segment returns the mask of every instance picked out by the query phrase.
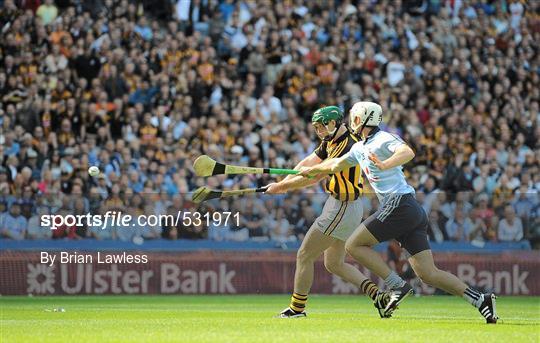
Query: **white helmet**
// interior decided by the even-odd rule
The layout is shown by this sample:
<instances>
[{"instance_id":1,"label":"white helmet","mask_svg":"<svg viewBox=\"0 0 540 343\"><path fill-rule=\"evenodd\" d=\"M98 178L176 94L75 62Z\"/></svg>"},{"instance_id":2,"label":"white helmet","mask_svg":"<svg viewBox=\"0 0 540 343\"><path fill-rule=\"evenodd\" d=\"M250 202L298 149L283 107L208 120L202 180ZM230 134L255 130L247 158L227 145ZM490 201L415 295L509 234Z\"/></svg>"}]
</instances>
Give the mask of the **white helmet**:
<instances>
[{"instance_id":1,"label":"white helmet","mask_svg":"<svg viewBox=\"0 0 540 343\"><path fill-rule=\"evenodd\" d=\"M361 129L366 126L377 126L381 123L382 119L382 108L379 104L372 102L361 101L354 104L350 111L350 125L354 132ZM359 122L354 119L358 117L360 119Z\"/></svg>"}]
</instances>

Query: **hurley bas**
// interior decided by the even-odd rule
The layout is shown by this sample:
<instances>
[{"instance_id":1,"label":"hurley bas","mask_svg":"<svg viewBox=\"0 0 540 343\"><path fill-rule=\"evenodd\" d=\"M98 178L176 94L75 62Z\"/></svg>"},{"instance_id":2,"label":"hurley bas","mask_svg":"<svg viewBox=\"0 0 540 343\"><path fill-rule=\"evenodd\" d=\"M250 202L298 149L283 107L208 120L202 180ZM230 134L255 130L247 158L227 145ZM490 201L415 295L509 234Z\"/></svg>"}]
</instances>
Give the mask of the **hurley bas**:
<instances>
[{"instance_id":1,"label":"hurley bas","mask_svg":"<svg viewBox=\"0 0 540 343\"><path fill-rule=\"evenodd\" d=\"M98 251L96 255L90 254L82 254L75 252L63 252L50 254L50 253L42 251L40 255L40 260L42 264L47 264L52 267L55 262L62 264L91 264L95 262L98 264L133 264L148 263L148 257L144 254L141 255L137 254L127 254L126 252L113 254L103 254Z\"/></svg>"}]
</instances>

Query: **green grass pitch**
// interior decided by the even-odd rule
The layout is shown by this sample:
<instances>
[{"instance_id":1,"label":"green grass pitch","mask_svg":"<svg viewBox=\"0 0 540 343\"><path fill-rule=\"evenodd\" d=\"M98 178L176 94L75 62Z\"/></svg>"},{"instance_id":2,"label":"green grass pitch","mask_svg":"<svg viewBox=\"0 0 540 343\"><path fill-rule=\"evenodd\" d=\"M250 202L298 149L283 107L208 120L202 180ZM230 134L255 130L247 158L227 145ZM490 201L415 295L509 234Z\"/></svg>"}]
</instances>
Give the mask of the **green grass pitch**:
<instances>
[{"instance_id":1,"label":"green grass pitch","mask_svg":"<svg viewBox=\"0 0 540 343\"><path fill-rule=\"evenodd\" d=\"M138 296L0 297L0 342L279 342L506 342L540 342L540 297L498 297L497 308L501 319L497 325L487 325L476 310L460 298L445 296L410 297L404 301L391 319L380 319L375 309L365 296L310 296L308 303L308 317L304 319L280 319L272 317L288 304L289 297L285 295L267 295L233 296L216 295L212 296ZM48 312L49 309L64 307L65 312Z\"/></svg>"}]
</instances>

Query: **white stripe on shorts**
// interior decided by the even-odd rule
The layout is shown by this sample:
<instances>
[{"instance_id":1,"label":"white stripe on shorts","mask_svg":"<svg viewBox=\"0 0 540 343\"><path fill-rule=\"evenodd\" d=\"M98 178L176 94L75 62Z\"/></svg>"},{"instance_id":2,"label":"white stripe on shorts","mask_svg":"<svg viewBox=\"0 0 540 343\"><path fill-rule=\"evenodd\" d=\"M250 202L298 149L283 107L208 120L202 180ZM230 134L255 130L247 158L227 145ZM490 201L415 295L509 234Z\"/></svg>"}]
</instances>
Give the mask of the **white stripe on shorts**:
<instances>
[{"instance_id":1,"label":"white stripe on shorts","mask_svg":"<svg viewBox=\"0 0 540 343\"><path fill-rule=\"evenodd\" d=\"M389 211L391 210L393 202L394 202L395 198L391 198L391 199L386 201L381 212L377 217L377 219L381 218L383 216Z\"/></svg>"},{"instance_id":2,"label":"white stripe on shorts","mask_svg":"<svg viewBox=\"0 0 540 343\"><path fill-rule=\"evenodd\" d=\"M377 217L378 220L382 222L397 208L399 204L402 197L402 195L400 195L390 200L390 202L387 208L384 209Z\"/></svg>"}]
</instances>

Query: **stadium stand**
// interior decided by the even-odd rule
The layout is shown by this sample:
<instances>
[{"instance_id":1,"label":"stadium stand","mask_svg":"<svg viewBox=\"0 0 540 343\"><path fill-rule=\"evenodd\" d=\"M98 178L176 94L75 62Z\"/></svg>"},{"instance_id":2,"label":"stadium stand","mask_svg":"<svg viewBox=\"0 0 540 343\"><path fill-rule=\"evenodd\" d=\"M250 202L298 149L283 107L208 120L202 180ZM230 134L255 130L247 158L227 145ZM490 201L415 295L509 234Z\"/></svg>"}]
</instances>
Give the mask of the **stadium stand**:
<instances>
[{"instance_id":1,"label":"stadium stand","mask_svg":"<svg viewBox=\"0 0 540 343\"><path fill-rule=\"evenodd\" d=\"M497 242L530 241L534 248L540 245L540 134L538 41L540 37L540 1L390 1L383 4L372 1L185 1L114 1L23 1L5 0L1 3L0 24L0 235L6 245L8 240L84 239L130 241L138 234L149 240L205 239L243 241L275 241L295 246L319 211L325 197L320 187L289 195L216 201L199 208L189 201L189 193L204 183L216 188L263 186L272 180L266 176L196 178L190 165L198 155L207 154L222 161L254 166L292 167L315 148L317 139L308 118L320 105L335 104L347 110L361 98L383 104L386 129L403 137L416 151L416 159L405 168L431 221L430 239L439 244L491 245ZM136 214L229 210L241 212L240 227L179 225L143 227L126 234L83 227L67 226L51 231L40 227L40 214L103 213L111 209ZM98 179L87 176L87 166L98 165L103 172ZM375 210L376 203L367 191L365 217ZM504 246L530 247L528 242ZM22 248L25 243L8 242Z\"/></svg>"}]
</instances>

